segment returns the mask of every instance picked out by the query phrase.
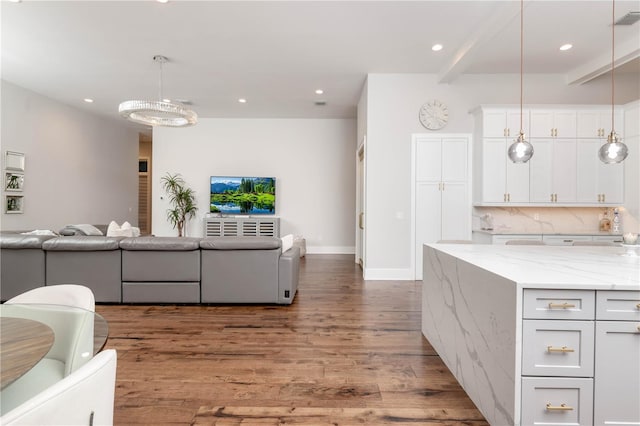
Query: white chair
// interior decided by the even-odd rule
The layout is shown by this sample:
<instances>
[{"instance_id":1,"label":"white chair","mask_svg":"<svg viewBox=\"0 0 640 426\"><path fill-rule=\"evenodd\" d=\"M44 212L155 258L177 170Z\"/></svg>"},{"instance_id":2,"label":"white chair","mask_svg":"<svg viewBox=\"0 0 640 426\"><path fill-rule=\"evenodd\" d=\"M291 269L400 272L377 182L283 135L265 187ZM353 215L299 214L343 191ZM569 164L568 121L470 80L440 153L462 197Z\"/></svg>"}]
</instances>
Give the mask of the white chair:
<instances>
[{"instance_id":1,"label":"white chair","mask_svg":"<svg viewBox=\"0 0 640 426\"><path fill-rule=\"evenodd\" d=\"M114 348L101 352L80 368L69 375L0 417L0 424L5 425L113 425L115 387L117 360L117 354Z\"/></svg>"},{"instance_id":2,"label":"white chair","mask_svg":"<svg viewBox=\"0 0 640 426\"><path fill-rule=\"evenodd\" d=\"M74 306L91 311L95 311L95 298L93 292L87 287L81 285L71 284L56 285L40 287L33 289L7 300L5 304L28 303L35 303Z\"/></svg>"},{"instance_id":3,"label":"white chair","mask_svg":"<svg viewBox=\"0 0 640 426\"><path fill-rule=\"evenodd\" d=\"M90 360L93 355L94 329L94 311L95 303L92 291L86 287L75 285L59 285L55 286L37 288L15 297L6 302L3 307L3 315L34 320L48 325L55 332L55 340L49 352L28 372L2 390L0 401L0 414L4 414L67 376ZM78 307L82 309L69 309L69 307Z\"/></svg>"}]
</instances>

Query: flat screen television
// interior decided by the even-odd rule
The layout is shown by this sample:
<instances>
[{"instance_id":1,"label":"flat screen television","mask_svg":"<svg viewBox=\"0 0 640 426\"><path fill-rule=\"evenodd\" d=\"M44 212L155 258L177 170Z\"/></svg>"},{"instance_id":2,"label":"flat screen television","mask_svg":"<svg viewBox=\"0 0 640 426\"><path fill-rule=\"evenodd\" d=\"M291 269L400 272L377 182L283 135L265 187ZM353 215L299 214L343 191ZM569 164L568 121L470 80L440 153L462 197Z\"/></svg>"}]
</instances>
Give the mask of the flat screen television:
<instances>
[{"instance_id":1,"label":"flat screen television","mask_svg":"<svg viewBox=\"0 0 640 426\"><path fill-rule=\"evenodd\" d=\"M276 180L272 177L243 177L221 176L210 176L210 212L224 214L235 214L258 215L275 214Z\"/></svg>"}]
</instances>

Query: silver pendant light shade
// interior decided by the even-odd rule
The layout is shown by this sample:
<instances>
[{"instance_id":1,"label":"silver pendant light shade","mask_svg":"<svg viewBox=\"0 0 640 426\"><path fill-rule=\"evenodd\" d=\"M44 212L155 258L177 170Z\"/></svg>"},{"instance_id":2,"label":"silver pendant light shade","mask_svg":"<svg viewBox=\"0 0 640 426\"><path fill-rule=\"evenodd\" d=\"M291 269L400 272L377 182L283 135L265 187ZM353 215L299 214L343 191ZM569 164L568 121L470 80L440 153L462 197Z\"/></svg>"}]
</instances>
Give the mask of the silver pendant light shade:
<instances>
[{"instance_id":1,"label":"silver pendant light shade","mask_svg":"<svg viewBox=\"0 0 640 426\"><path fill-rule=\"evenodd\" d=\"M519 136L509 148L508 153L509 158L515 163L525 163L530 160L534 153L533 146L525 139L525 135L521 132L520 132Z\"/></svg>"},{"instance_id":2,"label":"silver pendant light shade","mask_svg":"<svg viewBox=\"0 0 640 426\"><path fill-rule=\"evenodd\" d=\"M613 130L608 136L607 141L604 145L600 147L598 154L600 160L604 163L608 164L612 164L619 163L625 160L628 154L628 149L626 145L620 141L620 139Z\"/></svg>"},{"instance_id":3,"label":"silver pendant light shade","mask_svg":"<svg viewBox=\"0 0 640 426\"><path fill-rule=\"evenodd\" d=\"M508 148L508 156L511 161L515 163L525 163L531 159L534 153L533 146L525 139L525 135L523 129L523 68L523 39L524 33L523 26L524 22L523 17L523 0L520 1L521 8L520 19L520 131L518 137Z\"/></svg>"},{"instance_id":4,"label":"silver pendant light shade","mask_svg":"<svg viewBox=\"0 0 640 426\"><path fill-rule=\"evenodd\" d=\"M152 59L160 64L159 101L139 100L133 100L122 102L119 106L119 112L122 117L129 120L143 125L173 127L183 127L193 125L197 123L197 114L180 103L163 100L162 95L162 65L168 61L166 57L159 55L155 55Z\"/></svg>"},{"instance_id":5,"label":"silver pendant light shade","mask_svg":"<svg viewBox=\"0 0 640 426\"><path fill-rule=\"evenodd\" d=\"M628 154L628 147L623 143L614 130L615 118L615 106L614 102L615 84L614 76L615 50L615 0L612 0L612 41L611 76L611 133L607 136L607 141L604 145L600 147L598 154L600 160L606 164L611 164L620 163L625 160Z\"/></svg>"}]
</instances>

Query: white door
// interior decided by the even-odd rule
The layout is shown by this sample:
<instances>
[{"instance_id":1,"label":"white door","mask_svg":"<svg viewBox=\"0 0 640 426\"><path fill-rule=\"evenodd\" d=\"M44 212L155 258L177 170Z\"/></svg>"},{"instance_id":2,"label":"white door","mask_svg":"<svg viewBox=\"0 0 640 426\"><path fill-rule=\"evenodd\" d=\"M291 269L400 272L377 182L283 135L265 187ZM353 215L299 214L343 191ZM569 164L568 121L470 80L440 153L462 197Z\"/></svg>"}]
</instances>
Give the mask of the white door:
<instances>
[{"instance_id":1,"label":"white door","mask_svg":"<svg viewBox=\"0 0 640 426\"><path fill-rule=\"evenodd\" d=\"M442 215L440 182L430 182L422 183L418 182L416 185L415 198L416 196L415 215L415 257L416 279L422 279L422 268L423 244L436 242L441 239L441 227Z\"/></svg>"},{"instance_id":2,"label":"white door","mask_svg":"<svg viewBox=\"0 0 640 426\"><path fill-rule=\"evenodd\" d=\"M506 202L505 195L506 169L506 146L504 138L497 139L483 139L483 146L482 195L482 201L486 203L501 203Z\"/></svg>"},{"instance_id":3,"label":"white door","mask_svg":"<svg viewBox=\"0 0 640 426\"><path fill-rule=\"evenodd\" d=\"M470 205L468 185L467 182L443 182L443 188L441 192L441 230L439 239L448 240L468 240L471 233L469 217L470 213L468 206Z\"/></svg>"},{"instance_id":4,"label":"white door","mask_svg":"<svg viewBox=\"0 0 640 426\"><path fill-rule=\"evenodd\" d=\"M576 139L555 139L553 146L552 168L553 180L553 193L557 196L553 199L559 203L572 203L576 201Z\"/></svg>"},{"instance_id":5,"label":"white door","mask_svg":"<svg viewBox=\"0 0 640 426\"><path fill-rule=\"evenodd\" d=\"M551 203L552 199L551 195L553 191L552 167L553 161L553 139L538 139L530 141L534 147L534 154L529 162L530 166L530 202Z\"/></svg>"}]
</instances>

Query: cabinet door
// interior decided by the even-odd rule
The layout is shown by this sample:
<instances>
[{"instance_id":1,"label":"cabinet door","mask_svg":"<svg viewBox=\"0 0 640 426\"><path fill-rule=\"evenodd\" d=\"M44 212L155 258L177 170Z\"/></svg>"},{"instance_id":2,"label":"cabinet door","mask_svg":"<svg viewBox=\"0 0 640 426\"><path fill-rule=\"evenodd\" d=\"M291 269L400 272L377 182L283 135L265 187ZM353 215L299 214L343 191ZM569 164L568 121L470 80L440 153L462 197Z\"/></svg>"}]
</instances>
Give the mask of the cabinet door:
<instances>
[{"instance_id":1,"label":"cabinet door","mask_svg":"<svg viewBox=\"0 0 640 426\"><path fill-rule=\"evenodd\" d=\"M518 137L521 127L524 132L526 137L529 137L529 110L523 108L522 115L522 127L521 122L520 108L516 109L511 109L507 110L507 137L511 138L514 140Z\"/></svg>"},{"instance_id":2,"label":"cabinet door","mask_svg":"<svg viewBox=\"0 0 640 426\"><path fill-rule=\"evenodd\" d=\"M506 111L507 110L501 109L482 110L483 130L483 136L488 137L507 137L508 133Z\"/></svg>"},{"instance_id":3,"label":"cabinet door","mask_svg":"<svg viewBox=\"0 0 640 426\"><path fill-rule=\"evenodd\" d=\"M417 140L416 149L416 181L440 181L442 173L442 163L441 159L442 155L442 144L440 138L421 138Z\"/></svg>"},{"instance_id":4,"label":"cabinet door","mask_svg":"<svg viewBox=\"0 0 640 426\"><path fill-rule=\"evenodd\" d=\"M530 178L530 162L524 163L514 163L507 158L506 161L506 180L505 184L506 192L508 197L507 201L513 203L525 203L530 201L530 190L529 186Z\"/></svg>"},{"instance_id":5,"label":"cabinet door","mask_svg":"<svg viewBox=\"0 0 640 426\"><path fill-rule=\"evenodd\" d=\"M468 163L468 140L464 138L446 138L442 140L442 146L441 150L442 154L441 167L442 172L441 179L444 182L467 182L469 166Z\"/></svg>"},{"instance_id":6,"label":"cabinet door","mask_svg":"<svg viewBox=\"0 0 640 426\"><path fill-rule=\"evenodd\" d=\"M530 115L530 121L531 137L536 138L540 137L545 138L554 137L554 116L553 111L549 110L531 110Z\"/></svg>"},{"instance_id":7,"label":"cabinet door","mask_svg":"<svg viewBox=\"0 0 640 426\"><path fill-rule=\"evenodd\" d=\"M441 223L442 219L441 206L441 182L417 182L415 198L416 202L415 219L415 251L416 279L422 279L422 274L423 244L436 242L441 239Z\"/></svg>"},{"instance_id":8,"label":"cabinet door","mask_svg":"<svg viewBox=\"0 0 640 426\"><path fill-rule=\"evenodd\" d=\"M454 240L469 240L471 235L470 222L471 213L470 207L468 186L466 182L443 182L442 199L442 222L441 239Z\"/></svg>"},{"instance_id":9,"label":"cabinet door","mask_svg":"<svg viewBox=\"0 0 640 426\"><path fill-rule=\"evenodd\" d=\"M640 392L640 326L640 322L614 321L596 321L596 352L595 375L594 404L594 425L623 425L640 424L640 406L638 399Z\"/></svg>"},{"instance_id":10,"label":"cabinet door","mask_svg":"<svg viewBox=\"0 0 640 426\"><path fill-rule=\"evenodd\" d=\"M555 139L553 143L552 168L552 191L554 194L554 202L561 203L574 203L576 200L576 187L577 183L576 168L576 139Z\"/></svg>"},{"instance_id":11,"label":"cabinet door","mask_svg":"<svg viewBox=\"0 0 640 426\"><path fill-rule=\"evenodd\" d=\"M607 204L618 205L623 203L624 197L624 163L614 164L605 164L600 161L598 157L598 151L600 147L604 142L597 139L580 139L577 144L576 167L577 182L576 193L578 202L600 204Z\"/></svg>"},{"instance_id":12,"label":"cabinet door","mask_svg":"<svg viewBox=\"0 0 640 426\"><path fill-rule=\"evenodd\" d=\"M593 110L577 111L577 138L596 138L604 140L612 130L612 113L610 109L601 109L597 110ZM613 120L614 118L613 126L620 135L623 129L623 114L620 110L615 110Z\"/></svg>"},{"instance_id":13,"label":"cabinet door","mask_svg":"<svg viewBox=\"0 0 640 426\"><path fill-rule=\"evenodd\" d=\"M592 237L588 235L543 235L543 241L548 245L560 245L569 246L573 245L573 242L578 241L592 241Z\"/></svg>"},{"instance_id":14,"label":"cabinet door","mask_svg":"<svg viewBox=\"0 0 640 426\"><path fill-rule=\"evenodd\" d=\"M554 137L565 138L576 138L577 115L576 111L555 111L553 115L554 125Z\"/></svg>"},{"instance_id":15,"label":"cabinet door","mask_svg":"<svg viewBox=\"0 0 640 426\"><path fill-rule=\"evenodd\" d=\"M530 201L541 203L552 203L553 183L552 167L553 165L553 139L538 139L533 141L534 149L534 154L530 161Z\"/></svg>"},{"instance_id":16,"label":"cabinet door","mask_svg":"<svg viewBox=\"0 0 640 426\"><path fill-rule=\"evenodd\" d=\"M545 138L551 137L576 138L576 112L572 110L571 111L557 110L532 110L530 114L531 118L531 137L536 138L540 137Z\"/></svg>"},{"instance_id":17,"label":"cabinet door","mask_svg":"<svg viewBox=\"0 0 640 426\"><path fill-rule=\"evenodd\" d=\"M483 146L482 181L482 202L491 203L505 203L506 162L507 160L505 139L483 139Z\"/></svg>"}]
</instances>

